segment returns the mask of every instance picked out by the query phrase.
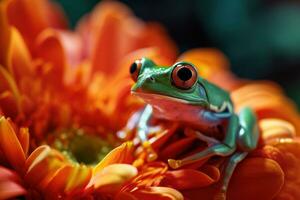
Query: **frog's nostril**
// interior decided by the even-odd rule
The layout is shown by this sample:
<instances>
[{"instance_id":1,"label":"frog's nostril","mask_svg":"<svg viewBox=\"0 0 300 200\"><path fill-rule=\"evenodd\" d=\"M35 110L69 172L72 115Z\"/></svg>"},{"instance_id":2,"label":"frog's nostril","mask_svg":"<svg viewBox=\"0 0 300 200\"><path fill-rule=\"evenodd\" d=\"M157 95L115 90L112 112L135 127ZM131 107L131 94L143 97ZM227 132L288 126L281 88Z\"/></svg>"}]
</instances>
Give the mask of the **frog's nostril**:
<instances>
[{"instance_id":1,"label":"frog's nostril","mask_svg":"<svg viewBox=\"0 0 300 200\"><path fill-rule=\"evenodd\" d=\"M150 82L155 82L155 79L151 76L147 78Z\"/></svg>"}]
</instances>

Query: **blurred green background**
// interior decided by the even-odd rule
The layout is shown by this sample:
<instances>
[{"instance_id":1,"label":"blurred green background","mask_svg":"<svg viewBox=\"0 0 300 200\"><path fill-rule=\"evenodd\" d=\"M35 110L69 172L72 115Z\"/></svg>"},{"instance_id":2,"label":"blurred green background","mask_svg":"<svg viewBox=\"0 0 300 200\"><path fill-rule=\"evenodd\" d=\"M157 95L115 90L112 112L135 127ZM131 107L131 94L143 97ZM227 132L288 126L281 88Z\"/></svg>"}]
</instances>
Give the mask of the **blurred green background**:
<instances>
[{"instance_id":1,"label":"blurred green background","mask_svg":"<svg viewBox=\"0 0 300 200\"><path fill-rule=\"evenodd\" d=\"M162 23L166 28L173 39L179 47L181 52L194 47L217 47L227 55L230 60L232 70L238 75L242 77L254 79L269 79L277 82L284 87L287 94L300 106L300 1L292 0L211 0L120 0L129 6L138 17L146 21L156 21ZM100 0L54 0L60 3L69 19L71 27L74 27L79 18L86 13L91 11Z\"/></svg>"}]
</instances>

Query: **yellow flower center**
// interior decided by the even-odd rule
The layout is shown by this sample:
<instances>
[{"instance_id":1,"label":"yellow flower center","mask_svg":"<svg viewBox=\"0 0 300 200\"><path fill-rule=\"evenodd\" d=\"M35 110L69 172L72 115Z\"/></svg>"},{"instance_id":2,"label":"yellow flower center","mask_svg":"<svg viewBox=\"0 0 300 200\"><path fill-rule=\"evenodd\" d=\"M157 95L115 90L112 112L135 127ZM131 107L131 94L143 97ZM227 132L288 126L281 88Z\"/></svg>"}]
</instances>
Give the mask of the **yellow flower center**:
<instances>
[{"instance_id":1,"label":"yellow flower center","mask_svg":"<svg viewBox=\"0 0 300 200\"><path fill-rule=\"evenodd\" d=\"M56 138L52 146L57 149L63 153L68 158L72 161L78 163L83 163L89 165L94 165L100 162L114 147L109 141L101 138L101 137L89 134L85 134L82 130L77 130L75 131L71 131L71 134L69 131L61 133L59 137Z\"/></svg>"}]
</instances>

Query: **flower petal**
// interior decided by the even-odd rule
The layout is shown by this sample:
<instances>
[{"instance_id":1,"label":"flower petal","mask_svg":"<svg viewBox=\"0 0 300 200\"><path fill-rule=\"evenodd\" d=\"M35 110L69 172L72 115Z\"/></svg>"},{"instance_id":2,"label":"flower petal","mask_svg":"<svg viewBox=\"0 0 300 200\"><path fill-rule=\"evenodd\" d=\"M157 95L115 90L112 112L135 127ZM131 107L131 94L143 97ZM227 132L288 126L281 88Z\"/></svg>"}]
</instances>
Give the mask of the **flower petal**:
<instances>
[{"instance_id":1,"label":"flower petal","mask_svg":"<svg viewBox=\"0 0 300 200\"><path fill-rule=\"evenodd\" d=\"M36 57L41 59L47 67L47 70L44 71L45 80L44 81L48 83L53 85L56 89L61 87L63 80L63 76L65 71L66 65L66 55L58 34L55 30L49 28L40 33L36 41ZM45 66L42 67L46 68Z\"/></svg>"},{"instance_id":2,"label":"flower petal","mask_svg":"<svg viewBox=\"0 0 300 200\"><path fill-rule=\"evenodd\" d=\"M26 191L20 184L20 179L16 173L5 168L0 166L0 199L7 199L23 195L27 192Z\"/></svg>"},{"instance_id":3,"label":"flower petal","mask_svg":"<svg viewBox=\"0 0 300 200\"><path fill-rule=\"evenodd\" d=\"M14 77L17 82L20 81L21 77L24 77L32 75L33 71L33 67L32 63L31 56L23 39L20 33L16 28L12 27L11 30L11 34L10 43L8 51L7 60L8 68L10 72Z\"/></svg>"},{"instance_id":4,"label":"flower petal","mask_svg":"<svg viewBox=\"0 0 300 200\"><path fill-rule=\"evenodd\" d=\"M14 168L18 170L20 172L22 172L22 169L25 163L25 154L21 145L12 126L9 123L4 117L0 117L0 147L4 154L6 158Z\"/></svg>"},{"instance_id":5,"label":"flower petal","mask_svg":"<svg viewBox=\"0 0 300 200\"><path fill-rule=\"evenodd\" d=\"M251 107L257 114L259 119L268 118L276 118L288 121L292 123L296 130L296 133L300 132L300 118L298 112L297 114L297 109L293 102L284 95L280 87L273 83L267 82L259 82L245 85L232 92L231 96L235 105L237 112L244 107ZM283 106L286 109L282 109Z\"/></svg>"},{"instance_id":6,"label":"flower petal","mask_svg":"<svg viewBox=\"0 0 300 200\"><path fill-rule=\"evenodd\" d=\"M238 200L269 199L273 199L278 193L282 187L284 180L284 175L280 166L274 161L270 159L260 158L247 158L239 164L235 170L233 175L230 181L229 186L227 193L227 198L231 200ZM211 186L207 187L199 188L195 189L182 191L185 197L191 200L198 200L200 196L202 200L210 200L215 198L220 190L218 186Z\"/></svg>"},{"instance_id":7,"label":"flower petal","mask_svg":"<svg viewBox=\"0 0 300 200\"><path fill-rule=\"evenodd\" d=\"M34 186L41 189L45 188L49 182L60 168L65 165L64 163L64 159L60 153L56 151L51 149L47 146L42 146L38 148L29 156L29 157L26 162L26 168L27 170L24 178L29 185Z\"/></svg>"},{"instance_id":8,"label":"flower petal","mask_svg":"<svg viewBox=\"0 0 300 200\"><path fill-rule=\"evenodd\" d=\"M0 47L1 45L0 52L0 65L2 65L6 66L7 64L7 57L9 45L10 38L11 36L10 32L11 30L8 23L6 13L5 13L6 11L7 1L1 1L0 4L0 31L1 29L0 36Z\"/></svg>"},{"instance_id":9,"label":"flower petal","mask_svg":"<svg viewBox=\"0 0 300 200\"><path fill-rule=\"evenodd\" d=\"M29 148L29 132L28 128L20 128L19 134L18 137L24 152L25 156L27 157L28 152Z\"/></svg>"},{"instance_id":10,"label":"flower petal","mask_svg":"<svg viewBox=\"0 0 300 200\"><path fill-rule=\"evenodd\" d=\"M290 123L284 120L273 118L269 119L263 119L259 121L259 126L261 130L261 136L265 143L271 142L273 140L283 138L294 138L296 135L295 129L293 125Z\"/></svg>"},{"instance_id":11,"label":"flower petal","mask_svg":"<svg viewBox=\"0 0 300 200\"><path fill-rule=\"evenodd\" d=\"M269 159L259 158L247 158L237 167L230 181L228 193L229 199L243 199L247 200L256 199L271 199L275 197L281 189L284 182L284 174L280 166L274 161Z\"/></svg>"},{"instance_id":12,"label":"flower petal","mask_svg":"<svg viewBox=\"0 0 300 200\"><path fill-rule=\"evenodd\" d=\"M300 167L299 169L300 163L300 143L299 138L295 139L285 139L277 141L273 146L279 150L284 156L281 157L281 165L284 172L285 177L285 181L282 189L279 194L276 198L276 200L285 199L299 199L300 197L299 186L300 188Z\"/></svg>"},{"instance_id":13,"label":"flower petal","mask_svg":"<svg viewBox=\"0 0 300 200\"><path fill-rule=\"evenodd\" d=\"M178 191L172 188L164 187L148 187L150 188L141 189L134 192L133 191L134 196L138 199L149 200L154 200L152 199L159 200L182 200L184 199L182 194Z\"/></svg>"},{"instance_id":14,"label":"flower petal","mask_svg":"<svg viewBox=\"0 0 300 200\"><path fill-rule=\"evenodd\" d=\"M162 182L163 185L178 189L180 190L197 188L202 187L204 187L216 182L219 178L219 176L215 177L211 177L204 173L200 171L192 169L182 169L180 170L176 170L167 172Z\"/></svg>"},{"instance_id":15,"label":"flower petal","mask_svg":"<svg viewBox=\"0 0 300 200\"><path fill-rule=\"evenodd\" d=\"M136 176L138 172L136 168L134 166L126 164L113 164L106 167L101 171L95 174L93 178L91 183L93 184L96 190L96 191L100 192L111 193L118 191L122 186L124 184L129 180L135 176Z\"/></svg>"},{"instance_id":16,"label":"flower petal","mask_svg":"<svg viewBox=\"0 0 300 200\"><path fill-rule=\"evenodd\" d=\"M7 9L7 13L10 24L11 24L17 28L25 38L27 44L31 50L33 50L33 46L35 39L40 32L47 27L51 26L52 27L62 28L65 27L65 21L61 18L63 18L57 6L53 6L52 3L46 0L33 0L29 1L23 0L10 0ZM53 13L57 13L54 17ZM26 23L24 23L24 19L26 19Z\"/></svg>"},{"instance_id":17,"label":"flower petal","mask_svg":"<svg viewBox=\"0 0 300 200\"><path fill-rule=\"evenodd\" d=\"M71 195L82 190L87 185L90 180L91 175L92 173L90 168L86 166L82 165L77 165L73 166L67 164L59 169L56 173L52 179L48 184L44 191L46 196L50 199L55 199L62 195L62 196L67 195Z\"/></svg>"},{"instance_id":18,"label":"flower petal","mask_svg":"<svg viewBox=\"0 0 300 200\"><path fill-rule=\"evenodd\" d=\"M133 144L130 142L126 142L112 150L109 154L107 154L103 160L94 168L94 174L102 170L107 166L117 163L132 163L133 161Z\"/></svg>"},{"instance_id":19,"label":"flower petal","mask_svg":"<svg viewBox=\"0 0 300 200\"><path fill-rule=\"evenodd\" d=\"M18 184L14 182L8 181L1 181L0 179L0 199L8 199L15 198L22 195L26 194L26 190L21 186Z\"/></svg>"},{"instance_id":20,"label":"flower petal","mask_svg":"<svg viewBox=\"0 0 300 200\"><path fill-rule=\"evenodd\" d=\"M4 92L0 95L4 95L1 97L5 99L10 99L11 102L13 99L13 104L9 106L14 110L20 111L21 109L20 105L21 97L19 90L15 81L11 74L5 68L0 65L0 92ZM6 97L5 95L6 92ZM15 103L15 107L14 105ZM13 115L12 117L14 117Z\"/></svg>"}]
</instances>

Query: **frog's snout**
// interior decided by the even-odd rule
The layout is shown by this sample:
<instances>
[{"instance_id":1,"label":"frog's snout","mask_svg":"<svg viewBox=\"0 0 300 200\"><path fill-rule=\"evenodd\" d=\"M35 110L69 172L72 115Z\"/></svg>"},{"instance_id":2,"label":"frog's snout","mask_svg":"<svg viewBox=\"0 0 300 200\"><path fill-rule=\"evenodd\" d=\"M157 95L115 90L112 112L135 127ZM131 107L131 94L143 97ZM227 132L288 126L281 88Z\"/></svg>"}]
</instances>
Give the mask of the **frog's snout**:
<instances>
[{"instance_id":1,"label":"frog's snout","mask_svg":"<svg viewBox=\"0 0 300 200\"><path fill-rule=\"evenodd\" d=\"M152 76L150 76L146 78L147 82L155 83L153 82L155 82L155 78Z\"/></svg>"}]
</instances>

